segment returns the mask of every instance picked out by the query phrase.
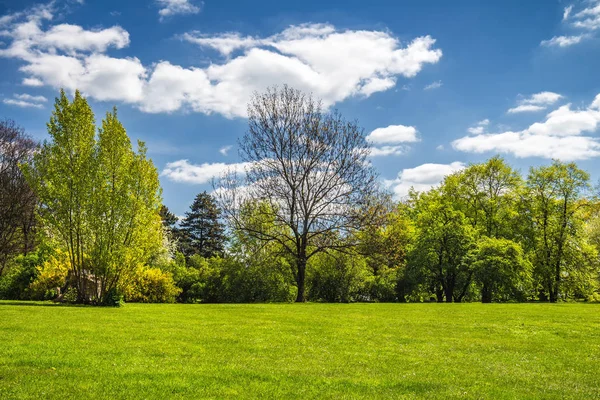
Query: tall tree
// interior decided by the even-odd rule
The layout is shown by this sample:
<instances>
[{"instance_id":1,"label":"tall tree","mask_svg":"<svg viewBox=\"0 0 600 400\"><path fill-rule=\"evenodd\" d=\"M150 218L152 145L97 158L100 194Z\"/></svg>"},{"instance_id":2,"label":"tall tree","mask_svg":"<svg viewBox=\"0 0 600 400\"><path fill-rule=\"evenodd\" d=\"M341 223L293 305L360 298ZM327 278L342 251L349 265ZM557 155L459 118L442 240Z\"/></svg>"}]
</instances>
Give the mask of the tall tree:
<instances>
[{"instance_id":1,"label":"tall tree","mask_svg":"<svg viewBox=\"0 0 600 400\"><path fill-rule=\"evenodd\" d=\"M48 124L48 132L51 138L34 157L33 165L25 168L27 178L39 198L42 221L49 234L61 243L69 255L71 284L77 288L79 302L101 303L106 299L106 295L118 286L120 279L147 260L151 252L162 245L162 228L158 212L160 204L160 189L157 170L146 157L146 150L142 142L138 144L138 152L133 152L129 139L115 112L108 113L97 136L94 115L85 98L77 91L71 102L62 90Z\"/></svg>"},{"instance_id":2,"label":"tall tree","mask_svg":"<svg viewBox=\"0 0 600 400\"><path fill-rule=\"evenodd\" d=\"M298 289L296 301L305 302L305 286L307 261L318 253L357 244L351 238L355 231L369 221L369 217L358 210L366 205L376 191L375 175L367 160L370 150L362 129L354 122L347 122L338 112L326 113L319 102L297 90L285 86L281 88L272 88L261 94L255 94L248 106L248 130L240 142L240 156L248 165L241 195L239 180L229 178L222 180L222 186L218 192L231 220L236 228L243 229L263 241L275 241L281 244L294 261L294 273ZM263 209L280 229L275 230L276 234L260 231L244 225L236 215L244 198L266 202L270 206ZM340 243L339 235L347 239Z\"/></svg>"},{"instance_id":3,"label":"tall tree","mask_svg":"<svg viewBox=\"0 0 600 400\"><path fill-rule=\"evenodd\" d=\"M190 207L190 211L186 212L185 217L181 224L181 235L180 239L183 243L182 251L188 257L197 254L206 258L223 255L225 244L224 225L220 220L222 212L215 200L211 195L205 191L198 194Z\"/></svg>"},{"instance_id":4,"label":"tall tree","mask_svg":"<svg viewBox=\"0 0 600 400\"><path fill-rule=\"evenodd\" d=\"M545 294L551 302L557 302L561 293L561 280L566 267L569 263L568 255L570 246L577 246L577 239L582 235L581 212L589 203L585 195L589 185L589 174L579 168L573 163L563 163L555 160L551 165L531 169L527 181L527 189L526 198L531 226L530 246L534 252L536 274Z\"/></svg>"},{"instance_id":5,"label":"tall tree","mask_svg":"<svg viewBox=\"0 0 600 400\"><path fill-rule=\"evenodd\" d=\"M21 253L25 254L33 249L33 230L35 223L35 215L36 199L21 170L20 165L30 163L37 145L13 120L2 120L0 124L0 276L9 258Z\"/></svg>"},{"instance_id":6,"label":"tall tree","mask_svg":"<svg viewBox=\"0 0 600 400\"><path fill-rule=\"evenodd\" d=\"M475 244L475 233L462 211L456 208L454 202L454 197L444 192L444 187L419 194L412 194L414 206L413 210L416 228L416 239L409 255L408 267L410 275L415 276L417 281L425 282L430 290L434 293L438 302L461 302L468 293L472 281L473 273L468 257Z\"/></svg>"},{"instance_id":7,"label":"tall tree","mask_svg":"<svg viewBox=\"0 0 600 400\"><path fill-rule=\"evenodd\" d=\"M39 153L35 154L33 167L25 169L28 179L41 203L40 213L44 224L51 229L53 235L63 243L69 255L71 267L70 274L76 284L81 302L88 291L88 282L85 276L89 269L87 265L86 254L89 250L88 245L92 234L86 216L91 208L93 200L91 195L93 191L95 162L95 122L93 113L86 100L77 91L71 103L62 90L60 97L56 99L54 111L47 126L51 141L43 143Z\"/></svg>"},{"instance_id":8,"label":"tall tree","mask_svg":"<svg viewBox=\"0 0 600 400\"><path fill-rule=\"evenodd\" d=\"M518 199L518 190L522 184L522 177L501 158L496 156L483 163L471 165L464 170L450 177L445 183L446 189L455 196L456 206L461 208L469 221L479 234L492 238L513 237L515 232L512 222L516 213L515 205Z\"/></svg>"}]
</instances>

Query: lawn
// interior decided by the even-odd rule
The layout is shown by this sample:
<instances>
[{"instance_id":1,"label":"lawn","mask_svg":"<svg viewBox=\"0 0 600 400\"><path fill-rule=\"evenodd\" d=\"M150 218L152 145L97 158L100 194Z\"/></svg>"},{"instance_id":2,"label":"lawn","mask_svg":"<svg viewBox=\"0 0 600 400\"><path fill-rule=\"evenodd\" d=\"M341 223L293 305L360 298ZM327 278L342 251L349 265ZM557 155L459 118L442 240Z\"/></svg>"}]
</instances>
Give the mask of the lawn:
<instances>
[{"instance_id":1,"label":"lawn","mask_svg":"<svg viewBox=\"0 0 600 400\"><path fill-rule=\"evenodd\" d=\"M0 398L62 399L217 398L402 398L445 399L449 398L530 399L600 398L600 306L587 304L284 304L230 305L128 304L121 308L68 307L39 303L0 302Z\"/></svg>"}]
</instances>

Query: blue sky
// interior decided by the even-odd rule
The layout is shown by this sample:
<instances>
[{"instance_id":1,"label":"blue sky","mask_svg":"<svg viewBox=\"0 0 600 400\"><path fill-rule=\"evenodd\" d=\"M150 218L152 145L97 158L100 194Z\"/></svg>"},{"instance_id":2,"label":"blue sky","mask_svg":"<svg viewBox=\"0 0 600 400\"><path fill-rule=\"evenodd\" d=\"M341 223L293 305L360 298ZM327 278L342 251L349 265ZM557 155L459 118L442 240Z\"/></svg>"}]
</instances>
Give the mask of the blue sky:
<instances>
[{"instance_id":1,"label":"blue sky","mask_svg":"<svg viewBox=\"0 0 600 400\"><path fill-rule=\"evenodd\" d=\"M62 87L70 93L79 88L87 96L99 120L115 104L130 137L146 141L150 154L161 174L164 202L177 214L183 214L198 191L211 190L210 179L239 163L236 141L246 131L245 104L251 92L284 82L322 98L327 106L339 109L348 119L358 119L375 148L372 159L384 183L399 197L411 186L426 190L448 173L498 154L525 173L529 166L548 163L552 157L576 162L596 179L600 178L600 78L600 1L531 0L527 1L311 1L293 2L271 1L151 0L127 1L57 0L50 3L10 0L0 3L0 116L14 119L38 140L46 138L45 129L57 91Z\"/></svg>"}]
</instances>

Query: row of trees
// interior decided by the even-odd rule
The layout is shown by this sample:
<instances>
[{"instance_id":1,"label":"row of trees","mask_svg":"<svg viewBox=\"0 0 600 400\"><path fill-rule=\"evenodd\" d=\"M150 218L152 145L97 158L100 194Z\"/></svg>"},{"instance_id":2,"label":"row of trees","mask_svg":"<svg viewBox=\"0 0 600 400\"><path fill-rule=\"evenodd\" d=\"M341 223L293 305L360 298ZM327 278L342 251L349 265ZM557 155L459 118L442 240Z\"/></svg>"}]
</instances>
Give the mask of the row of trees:
<instances>
[{"instance_id":1,"label":"row of trees","mask_svg":"<svg viewBox=\"0 0 600 400\"><path fill-rule=\"evenodd\" d=\"M555 161L550 165L531 169L525 178L498 156L446 177L439 187L423 193L411 192L408 197L397 203L382 189L368 160L370 147L360 126L335 112L325 112L317 100L285 86L255 95L248 108L249 131L240 141L240 155L248 167L244 174L226 173L215 185L214 193L199 193L181 222L162 204L158 175L141 142L135 152L115 110L107 114L97 130L93 114L85 99L77 92L71 102L62 91L48 125L50 140L39 146L11 122L0 123L0 184L0 241L0 298L51 298L97 304L117 304L123 296L127 301L159 302L350 301L520 301L599 300L600 205L591 188L589 175L575 165Z\"/></svg>"}]
</instances>

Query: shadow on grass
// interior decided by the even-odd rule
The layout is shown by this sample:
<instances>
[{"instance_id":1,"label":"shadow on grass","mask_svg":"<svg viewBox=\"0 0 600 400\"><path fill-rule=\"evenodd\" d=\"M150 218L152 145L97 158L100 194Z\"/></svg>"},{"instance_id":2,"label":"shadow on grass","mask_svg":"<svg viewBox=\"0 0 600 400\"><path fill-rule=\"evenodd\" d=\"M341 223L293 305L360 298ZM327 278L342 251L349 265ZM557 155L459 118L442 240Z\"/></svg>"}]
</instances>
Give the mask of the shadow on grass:
<instances>
[{"instance_id":1,"label":"shadow on grass","mask_svg":"<svg viewBox=\"0 0 600 400\"><path fill-rule=\"evenodd\" d=\"M37 301L15 300L0 300L0 306L27 306L50 307L76 307L74 308L88 307L97 308L94 306L83 304L75 304L61 303L49 301Z\"/></svg>"}]
</instances>

